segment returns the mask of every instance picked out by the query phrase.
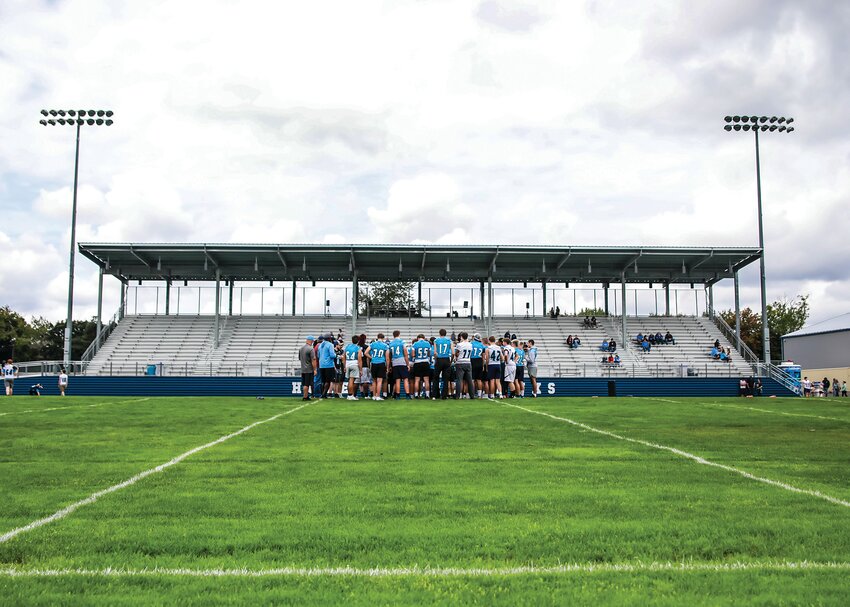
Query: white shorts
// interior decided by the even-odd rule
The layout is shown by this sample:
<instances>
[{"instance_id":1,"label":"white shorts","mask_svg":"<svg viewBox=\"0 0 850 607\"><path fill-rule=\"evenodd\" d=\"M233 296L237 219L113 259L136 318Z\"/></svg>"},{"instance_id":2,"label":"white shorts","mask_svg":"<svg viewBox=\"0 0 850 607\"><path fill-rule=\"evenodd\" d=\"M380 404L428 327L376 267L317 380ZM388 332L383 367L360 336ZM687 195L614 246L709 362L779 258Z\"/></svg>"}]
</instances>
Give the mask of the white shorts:
<instances>
[{"instance_id":1,"label":"white shorts","mask_svg":"<svg viewBox=\"0 0 850 607\"><path fill-rule=\"evenodd\" d=\"M360 377L360 371L359 366L356 365L352 366L347 366L345 372L345 379L347 380L351 379L355 379L355 383L359 383Z\"/></svg>"},{"instance_id":2,"label":"white shorts","mask_svg":"<svg viewBox=\"0 0 850 607\"><path fill-rule=\"evenodd\" d=\"M516 366L507 366L506 364L504 372L504 382L511 382L515 381L516 371Z\"/></svg>"}]
</instances>

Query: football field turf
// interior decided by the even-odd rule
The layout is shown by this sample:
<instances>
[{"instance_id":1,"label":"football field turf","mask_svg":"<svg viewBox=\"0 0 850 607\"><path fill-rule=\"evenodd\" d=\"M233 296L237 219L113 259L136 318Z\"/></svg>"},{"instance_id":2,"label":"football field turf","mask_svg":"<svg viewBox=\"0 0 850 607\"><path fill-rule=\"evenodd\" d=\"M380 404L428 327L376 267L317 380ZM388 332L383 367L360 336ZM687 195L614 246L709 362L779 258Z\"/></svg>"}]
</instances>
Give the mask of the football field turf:
<instances>
[{"instance_id":1,"label":"football field turf","mask_svg":"<svg viewBox=\"0 0 850 607\"><path fill-rule=\"evenodd\" d=\"M370 401L218 398L15 398L0 399L0 604L397 604L594 604L598 605L849 604L850 590L850 399L556 398L491 401Z\"/></svg>"}]
</instances>

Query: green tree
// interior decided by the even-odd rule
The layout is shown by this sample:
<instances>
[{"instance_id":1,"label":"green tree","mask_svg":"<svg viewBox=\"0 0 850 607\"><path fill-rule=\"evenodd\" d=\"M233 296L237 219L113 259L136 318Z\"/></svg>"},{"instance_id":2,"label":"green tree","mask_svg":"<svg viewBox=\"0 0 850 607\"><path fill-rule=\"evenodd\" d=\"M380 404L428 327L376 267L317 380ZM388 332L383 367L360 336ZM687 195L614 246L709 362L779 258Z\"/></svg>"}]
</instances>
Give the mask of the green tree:
<instances>
[{"instance_id":1,"label":"green tree","mask_svg":"<svg viewBox=\"0 0 850 607\"><path fill-rule=\"evenodd\" d=\"M771 348L771 357L774 361L781 359L781 337L803 327L809 315L808 295L800 295L793 299L784 298L767 305L768 326L770 334ZM741 339L757 356L762 354L762 324L761 315L748 307L741 310ZM733 330L735 326L735 315L734 310L725 310L718 314Z\"/></svg>"},{"instance_id":2,"label":"green tree","mask_svg":"<svg viewBox=\"0 0 850 607\"><path fill-rule=\"evenodd\" d=\"M419 303L414 292L414 283L409 281L394 281L396 282L364 283L360 286L358 313L373 316L397 316L420 315L422 311L430 308L424 303Z\"/></svg>"}]
</instances>

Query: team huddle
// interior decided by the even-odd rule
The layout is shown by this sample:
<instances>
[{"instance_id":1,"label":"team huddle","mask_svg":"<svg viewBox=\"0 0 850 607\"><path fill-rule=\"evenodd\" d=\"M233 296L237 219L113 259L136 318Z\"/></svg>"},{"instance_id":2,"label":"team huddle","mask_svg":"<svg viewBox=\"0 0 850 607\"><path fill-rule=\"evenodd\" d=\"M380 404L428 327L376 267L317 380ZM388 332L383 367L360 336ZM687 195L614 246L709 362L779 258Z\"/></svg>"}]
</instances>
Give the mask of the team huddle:
<instances>
[{"instance_id":1,"label":"team huddle","mask_svg":"<svg viewBox=\"0 0 850 607\"><path fill-rule=\"evenodd\" d=\"M358 394L366 399L381 400L388 398L424 399L503 398L523 397L526 389L525 376L527 371L533 397L537 397L537 350L532 339L523 343L508 333L503 339L491 336L483 340L477 332L470 337L466 331L448 338L445 329L440 329L439 336L428 339L421 333L409 344L402 339L397 329L390 340L381 333L368 344L365 335L353 336L350 343L343 348L341 341L335 344L332 336L319 337L307 336L306 343L298 352L301 364L303 399L309 401L311 392L321 391L321 398L341 397L346 380L349 400L358 400Z\"/></svg>"}]
</instances>

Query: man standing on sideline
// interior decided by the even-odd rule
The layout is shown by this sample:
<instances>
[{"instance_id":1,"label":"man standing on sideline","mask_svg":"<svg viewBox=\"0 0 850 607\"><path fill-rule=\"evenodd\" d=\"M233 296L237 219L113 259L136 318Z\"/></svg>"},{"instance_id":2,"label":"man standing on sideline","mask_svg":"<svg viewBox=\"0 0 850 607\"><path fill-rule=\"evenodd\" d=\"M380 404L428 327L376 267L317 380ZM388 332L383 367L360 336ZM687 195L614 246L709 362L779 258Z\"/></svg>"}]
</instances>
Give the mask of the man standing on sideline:
<instances>
[{"instance_id":1,"label":"man standing on sideline","mask_svg":"<svg viewBox=\"0 0 850 607\"><path fill-rule=\"evenodd\" d=\"M313 386L314 376L317 366L317 362L313 346L314 338L311 334L306 337L306 344L301 347L298 354L301 369L302 387L303 396L302 400L306 401L310 400L310 390Z\"/></svg>"},{"instance_id":2,"label":"man standing on sideline","mask_svg":"<svg viewBox=\"0 0 850 607\"><path fill-rule=\"evenodd\" d=\"M482 398L484 394L483 384L484 376L484 367L483 354L485 347L482 342L480 334L474 333L473 339L470 343L472 347L471 358L472 379L475 385L475 391L476 398Z\"/></svg>"},{"instance_id":3,"label":"man standing on sideline","mask_svg":"<svg viewBox=\"0 0 850 607\"><path fill-rule=\"evenodd\" d=\"M432 353L432 347L429 341L425 339L424 334L419 334L416 341L413 345L413 354L414 398L419 398L421 388L424 383L425 396L426 400L430 398L430 364Z\"/></svg>"},{"instance_id":4,"label":"man standing on sideline","mask_svg":"<svg viewBox=\"0 0 850 607\"><path fill-rule=\"evenodd\" d=\"M348 381L348 393L347 400L358 400L355 394L355 383L359 383L359 381L363 366L362 362L363 354L362 350L358 344L360 336L354 335L350 344L344 349L345 365L345 376Z\"/></svg>"},{"instance_id":5,"label":"man standing on sideline","mask_svg":"<svg viewBox=\"0 0 850 607\"><path fill-rule=\"evenodd\" d=\"M458 336L460 340L455 349L455 365L457 377L456 382L455 399L464 398L463 392L464 386L468 386L468 393L465 398L475 398L474 391L475 387L472 378L471 356L472 352L472 346L468 340L468 333L462 331Z\"/></svg>"},{"instance_id":6,"label":"man standing on sideline","mask_svg":"<svg viewBox=\"0 0 850 607\"><path fill-rule=\"evenodd\" d=\"M326 336L319 345L317 352L319 369L321 382L321 398L327 398L330 389L335 381L336 371L336 354L332 340Z\"/></svg>"},{"instance_id":7,"label":"man standing on sideline","mask_svg":"<svg viewBox=\"0 0 850 607\"><path fill-rule=\"evenodd\" d=\"M435 349L435 384L432 389L436 392L442 379L442 387L440 390L440 398L446 401L448 393L448 388L451 364L454 353L454 347L451 339L446 336L447 333L445 329L439 329L439 337L435 339L434 345Z\"/></svg>"},{"instance_id":8,"label":"man standing on sideline","mask_svg":"<svg viewBox=\"0 0 850 607\"><path fill-rule=\"evenodd\" d=\"M533 339L529 339L525 362L526 364L526 371L532 384L532 397L536 398L538 394L537 373L537 358L538 350Z\"/></svg>"},{"instance_id":9,"label":"man standing on sideline","mask_svg":"<svg viewBox=\"0 0 850 607\"><path fill-rule=\"evenodd\" d=\"M387 375L387 355L389 348L385 342L383 333L378 333L376 340L371 343L367 349L366 354L371 360L371 372L373 379L373 400L382 401L382 385Z\"/></svg>"},{"instance_id":10,"label":"man standing on sideline","mask_svg":"<svg viewBox=\"0 0 850 607\"><path fill-rule=\"evenodd\" d=\"M394 380L394 385L395 399L399 400L401 396L401 385L403 380L404 389L406 398L410 400L409 369L410 362L408 358L407 348L403 340L400 336L400 331L396 329L393 333L393 339L390 343L390 348L392 359L392 373Z\"/></svg>"}]
</instances>

